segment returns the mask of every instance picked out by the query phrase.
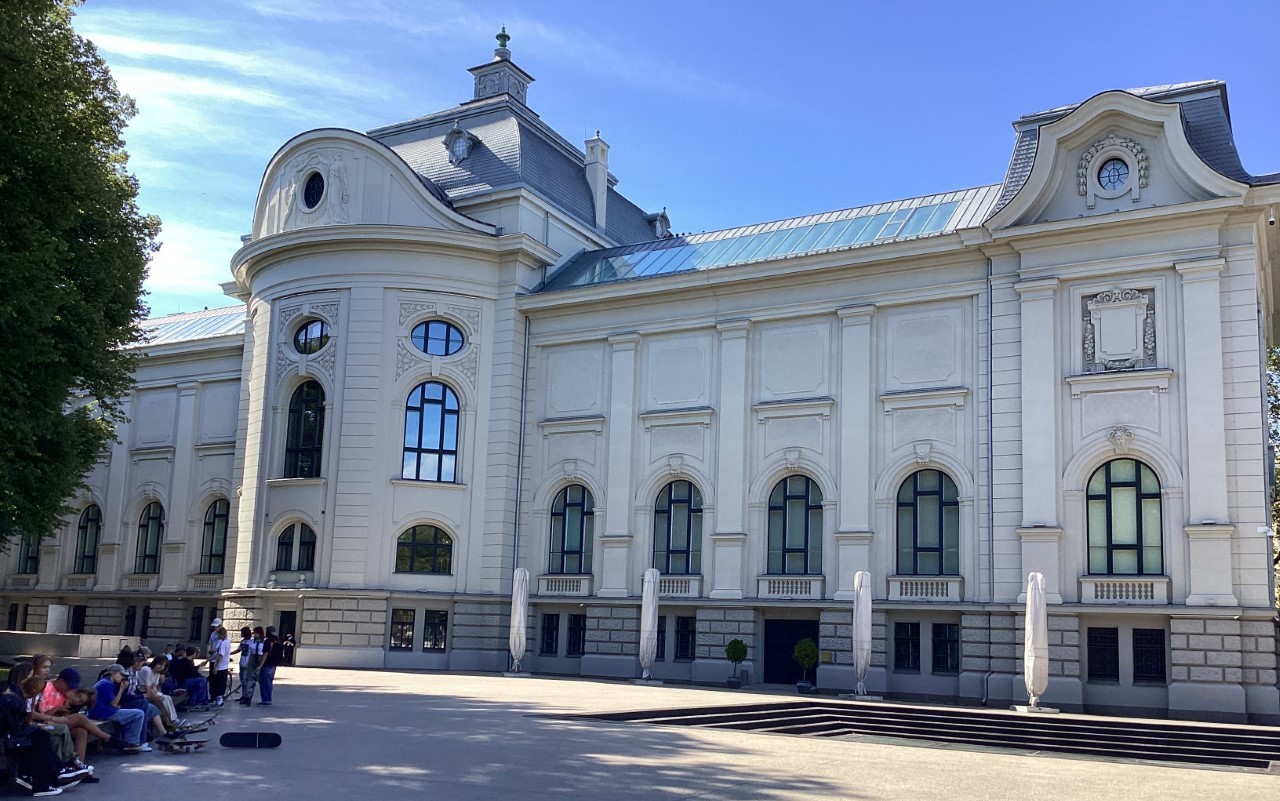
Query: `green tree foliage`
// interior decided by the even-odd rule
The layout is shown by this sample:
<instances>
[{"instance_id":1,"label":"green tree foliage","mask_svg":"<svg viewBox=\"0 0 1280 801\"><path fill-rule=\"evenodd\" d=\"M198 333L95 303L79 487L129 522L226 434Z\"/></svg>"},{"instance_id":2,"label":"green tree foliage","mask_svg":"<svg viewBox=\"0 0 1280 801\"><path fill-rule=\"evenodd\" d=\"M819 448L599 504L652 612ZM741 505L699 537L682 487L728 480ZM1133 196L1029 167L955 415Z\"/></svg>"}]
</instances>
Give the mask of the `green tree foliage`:
<instances>
[{"instance_id":1,"label":"green tree foliage","mask_svg":"<svg viewBox=\"0 0 1280 801\"><path fill-rule=\"evenodd\" d=\"M1280 348L1273 348L1268 351L1267 374L1268 426L1271 446L1280 450ZM1280 459L1276 459L1276 463L1273 467L1274 487L1272 497L1273 565L1276 575L1276 604L1280 608Z\"/></svg>"},{"instance_id":2,"label":"green tree foliage","mask_svg":"<svg viewBox=\"0 0 1280 801\"><path fill-rule=\"evenodd\" d=\"M113 437L114 423L122 418L117 399L130 389L135 358L122 348L141 341L139 323L147 311L141 300L142 283L160 223L138 211L136 181L127 171L122 131L136 110L131 100L121 95L93 45L75 34L70 23L77 0L5 0L0 5L0 238L0 411L0 545L20 535L38 539L53 532L66 512L65 505Z\"/></svg>"}]
</instances>

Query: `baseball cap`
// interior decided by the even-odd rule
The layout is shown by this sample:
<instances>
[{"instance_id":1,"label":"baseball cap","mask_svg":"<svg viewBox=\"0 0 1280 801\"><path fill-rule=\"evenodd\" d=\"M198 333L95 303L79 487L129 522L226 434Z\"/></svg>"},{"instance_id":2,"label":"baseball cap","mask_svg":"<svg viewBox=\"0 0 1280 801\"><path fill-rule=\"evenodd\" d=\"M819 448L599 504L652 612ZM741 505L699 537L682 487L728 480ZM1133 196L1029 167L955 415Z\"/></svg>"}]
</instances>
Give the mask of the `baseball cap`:
<instances>
[{"instance_id":1,"label":"baseball cap","mask_svg":"<svg viewBox=\"0 0 1280 801\"><path fill-rule=\"evenodd\" d=\"M125 674L128 672L125 668L118 664L112 664L105 669L105 673L116 673Z\"/></svg>"},{"instance_id":2,"label":"baseball cap","mask_svg":"<svg viewBox=\"0 0 1280 801\"><path fill-rule=\"evenodd\" d=\"M57 678L65 683L70 690L79 689L81 680L79 672L75 668L67 667L58 674Z\"/></svg>"},{"instance_id":3,"label":"baseball cap","mask_svg":"<svg viewBox=\"0 0 1280 801\"><path fill-rule=\"evenodd\" d=\"M223 622L221 618L214 618L211 622L211 628L217 628L223 625Z\"/></svg>"}]
</instances>

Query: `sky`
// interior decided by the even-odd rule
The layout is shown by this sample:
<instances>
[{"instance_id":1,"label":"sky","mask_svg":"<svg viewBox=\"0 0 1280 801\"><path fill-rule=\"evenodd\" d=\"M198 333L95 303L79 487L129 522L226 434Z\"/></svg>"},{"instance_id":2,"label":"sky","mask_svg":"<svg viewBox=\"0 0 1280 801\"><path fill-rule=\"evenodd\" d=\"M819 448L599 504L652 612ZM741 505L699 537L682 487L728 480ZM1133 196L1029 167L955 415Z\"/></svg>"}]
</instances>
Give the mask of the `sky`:
<instances>
[{"instance_id":1,"label":"sky","mask_svg":"<svg viewBox=\"0 0 1280 801\"><path fill-rule=\"evenodd\" d=\"M573 143L581 143L597 129L611 146L610 169L619 179L618 190L649 212L665 207L677 232L710 230L1000 182L1015 138L1010 123L1023 114L1082 100L1106 90L1216 78L1227 81L1233 127L1245 168L1256 174L1280 171L1280 49L1266 44L1278 12L1277 0L1203 2L1132 0L1124 4L969 0L866 0L779 2L700 0L641 3L459 0L87 0L72 24L96 45L122 90L134 98L139 111L126 131L130 169L138 176L142 209L162 219L161 247L145 284L153 316L235 304L218 286L231 279L229 261L249 229L263 170L278 148L298 133L317 127L343 127L361 131L455 106L471 97L472 79L465 69L491 60L498 27L506 25L514 62L536 78L527 95L530 108Z\"/></svg>"}]
</instances>

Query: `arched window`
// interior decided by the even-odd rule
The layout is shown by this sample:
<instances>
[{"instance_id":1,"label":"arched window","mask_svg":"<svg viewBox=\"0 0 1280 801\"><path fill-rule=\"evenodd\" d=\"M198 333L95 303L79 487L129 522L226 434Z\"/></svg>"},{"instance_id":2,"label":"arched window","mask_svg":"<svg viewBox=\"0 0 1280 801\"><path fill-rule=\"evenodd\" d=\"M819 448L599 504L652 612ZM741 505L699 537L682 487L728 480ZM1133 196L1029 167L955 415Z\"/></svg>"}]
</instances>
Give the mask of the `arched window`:
<instances>
[{"instance_id":1,"label":"arched window","mask_svg":"<svg viewBox=\"0 0 1280 801\"><path fill-rule=\"evenodd\" d=\"M290 401L284 478L312 478L320 476L323 441L324 415L324 391L317 381L307 381L296 389Z\"/></svg>"},{"instance_id":2,"label":"arched window","mask_svg":"<svg viewBox=\"0 0 1280 801\"><path fill-rule=\"evenodd\" d=\"M958 492L954 481L944 473L936 470L921 470L908 477L900 487L897 499L897 574L902 575L959 575L959 511Z\"/></svg>"},{"instance_id":3,"label":"arched window","mask_svg":"<svg viewBox=\"0 0 1280 801\"><path fill-rule=\"evenodd\" d=\"M159 573L160 549L163 533L163 509L160 503L153 501L147 505L140 516L134 572L138 574L154 574Z\"/></svg>"},{"instance_id":4,"label":"arched window","mask_svg":"<svg viewBox=\"0 0 1280 801\"><path fill-rule=\"evenodd\" d=\"M22 535L17 574L34 575L38 573L40 540L31 536Z\"/></svg>"},{"instance_id":5,"label":"arched window","mask_svg":"<svg viewBox=\"0 0 1280 801\"><path fill-rule=\"evenodd\" d=\"M452 483L456 481L459 405L456 394L448 387L438 382L426 382L415 387L409 394L406 406L402 478Z\"/></svg>"},{"instance_id":6,"label":"arched window","mask_svg":"<svg viewBox=\"0 0 1280 801\"><path fill-rule=\"evenodd\" d=\"M204 574L223 574L225 565L226 539L229 517L229 502L225 499L217 499L209 506L205 514L200 572Z\"/></svg>"},{"instance_id":7,"label":"arched window","mask_svg":"<svg viewBox=\"0 0 1280 801\"><path fill-rule=\"evenodd\" d=\"M1088 525L1088 553L1089 573L1103 575L1159 575L1163 573L1162 550L1161 497L1159 481L1153 470L1144 463L1131 459L1115 459L1101 466L1092 475L1087 487Z\"/></svg>"},{"instance_id":8,"label":"arched window","mask_svg":"<svg viewBox=\"0 0 1280 801\"><path fill-rule=\"evenodd\" d=\"M594 500L589 490L584 485L574 484L562 489L554 499L551 510L549 574L582 574L591 572L591 554L594 529Z\"/></svg>"},{"instance_id":9,"label":"arched window","mask_svg":"<svg viewBox=\"0 0 1280 801\"><path fill-rule=\"evenodd\" d=\"M768 512L768 574L816 574L821 572L823 526L822 519L822 493L816 482L803 475L791 475L779 482L770 494Z\"/></svg>"},{"instance_id":10,"label":"arched window","mask_svg":"<svg viewBox=\"0 0 1280 801\"><path fill-rule=\"evenodd\" d=\"M680 480L668 484L658 496L654 511L654 565L662 574L700 574L700 566L702 530L702 497L700 492L690 481Z\"/></svg>"},{"instance_id":11,"label":"arched window","mask_svg":"<svg viewBox=\"0 0 1280 801\"><path fill-rule=\"evenodd\" d=\"M78 525L73 572L79 574L92 574L96 572L96 560L101 531L101 509L95 504L91 504L82 513Z\"/></svg>"},{"instance_id":12,"label":"arched window","mask_svg":"<svg viewBox=\"0 0 1280 801\"><path fill-rule=\"evenodd\" d=\"M448 534L436 526L428 525L419 525L411 528L398 537L396 550L395 573L449 574L451 570L452 540Z\"/></svg>"},{"instance_id":13,"label":"arched window","mask_svg":"<svg viewBox=\"0 0 1280 801\"><path fill-rule=\"evenodd\" d=\"M276 555L274 571L314 571L316 551L316 534L308 524L299 522L290 525L281 532L277 539ZM295 542L297 546L297 558L295 564L294 553Z\"/></svg>"}]
</instances>

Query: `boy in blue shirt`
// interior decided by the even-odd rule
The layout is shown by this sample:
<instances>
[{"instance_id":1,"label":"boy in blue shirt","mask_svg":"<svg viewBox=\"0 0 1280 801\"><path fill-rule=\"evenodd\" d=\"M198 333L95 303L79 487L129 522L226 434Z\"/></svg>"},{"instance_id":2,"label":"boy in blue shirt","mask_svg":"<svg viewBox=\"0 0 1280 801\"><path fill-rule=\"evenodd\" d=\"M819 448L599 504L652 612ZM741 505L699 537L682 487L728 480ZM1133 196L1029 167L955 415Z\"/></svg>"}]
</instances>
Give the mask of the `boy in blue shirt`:
<instances>
[{"instance_id":1,"label":"boy in blue shirt","mask_svg":"<svg viewBox=\"0 0 1280 801\"><path fill-rule=\"evenodd\" d=\"M112 720L120 723L123 729L123 739L126 744L124 751L128 753L148 752L153 749L142 740L145 713L137 709L121 708L121 702L128 690L128 677L126 669L116 663L106 669L106 676L94 685L96 696L94 705L88 714L89 718L96 721Z\"/></svg>"}]
</instances>

